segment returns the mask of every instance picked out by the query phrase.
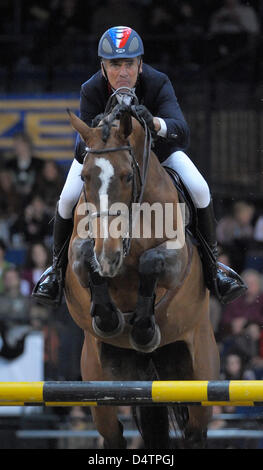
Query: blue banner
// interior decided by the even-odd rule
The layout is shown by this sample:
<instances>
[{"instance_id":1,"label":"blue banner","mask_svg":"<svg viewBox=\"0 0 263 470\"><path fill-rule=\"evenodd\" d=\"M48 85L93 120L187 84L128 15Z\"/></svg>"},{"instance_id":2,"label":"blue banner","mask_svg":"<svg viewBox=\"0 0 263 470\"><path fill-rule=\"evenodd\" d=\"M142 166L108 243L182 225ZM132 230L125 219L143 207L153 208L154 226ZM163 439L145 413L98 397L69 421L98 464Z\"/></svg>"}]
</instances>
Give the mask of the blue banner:
<instances>
[{"instance_id":1,"label":"blue banner","mask_svg":"<svg viewBox=\"0 0 263 470\"><path fill-rule=\"evenodd\" d=\"M42 158L50 158L58 160L62 160L73 159L76 133L72 128L69 122L67 107L78 115L79 107L79 98L76 94L64 95L43 94L39 95L0 95L0 152L5 154L12 153L13 143L13 137L17 132L24 131L29 134L32 139L35 155Z\"/></svg>"}]
</instances>

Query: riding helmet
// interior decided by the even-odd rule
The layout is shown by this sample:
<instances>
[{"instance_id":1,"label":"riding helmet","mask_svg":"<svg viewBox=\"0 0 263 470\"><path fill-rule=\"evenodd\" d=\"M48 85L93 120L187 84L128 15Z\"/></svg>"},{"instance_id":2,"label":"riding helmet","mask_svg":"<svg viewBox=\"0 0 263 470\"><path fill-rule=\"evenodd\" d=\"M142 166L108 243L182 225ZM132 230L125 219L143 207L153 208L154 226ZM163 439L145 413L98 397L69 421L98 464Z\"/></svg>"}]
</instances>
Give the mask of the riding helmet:
<instances>
[{"instance_id":1,"label":"riding helmet","mask_svg":"<svg viewBox=\"0 0 263 470\"><path fill-rule=\"evenodd\" d=\"M123 26L117 26L109 29L103 34L99 42L98 49L98 56L102 58L108 59L127 58L132 58L140 56L144 54L144 48L143 43L138 33L129 27Z\"/></svg>"}]
</instances>

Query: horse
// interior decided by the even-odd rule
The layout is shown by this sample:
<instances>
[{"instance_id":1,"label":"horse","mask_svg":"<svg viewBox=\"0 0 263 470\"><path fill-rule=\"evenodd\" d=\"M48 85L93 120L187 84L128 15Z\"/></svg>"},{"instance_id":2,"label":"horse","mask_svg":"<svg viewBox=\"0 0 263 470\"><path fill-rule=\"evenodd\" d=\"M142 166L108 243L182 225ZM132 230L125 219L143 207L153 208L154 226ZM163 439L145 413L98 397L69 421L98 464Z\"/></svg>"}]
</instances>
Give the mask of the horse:
<instances>
[{"instance_id":1,"label":"horse","mask_svg":"<svg viewBox=\"0 0 263 470\"><path fill-rule=\"evenodd\" d=\"M74 212L74 227L68 250L68 264L65 277L64 293L69 312L76 323L84 331L84 340L81 358L82 381L202 380L217 380L219 375L219 355L209 317L209 292L205 285L201 259L194 239L187 232L181 243L178 234L184 233L183 211L178 192L171 178L161 165L152 148L150 132L146 124L133 113L131 107L117 105L96 127L90 127L73 113L69 111L71 125L80 135L86 146L82 173L83 189ZM163 406L141 406L134 410L134 418L143 438L145 448L169 448L173 445L169 433L170 407ZM211 408L198 406L173 407L173 416L180 425L184 439L182 445L186 448L205 448L207 427L211 416ZM92 408L93 421L104 442L104 448L126 448L127 442L123 435L123 426L118 417L118 406L100 406ZM165 218L156 220L152 213L145 218L140 208L147 203L149 209L157 206L163 210L168 203L173 224L174 239L164 230ZM144 236L142 221L148 231L148 236ZM132 216L133 205L138 209Z\"/></svg>"}]
</instances>

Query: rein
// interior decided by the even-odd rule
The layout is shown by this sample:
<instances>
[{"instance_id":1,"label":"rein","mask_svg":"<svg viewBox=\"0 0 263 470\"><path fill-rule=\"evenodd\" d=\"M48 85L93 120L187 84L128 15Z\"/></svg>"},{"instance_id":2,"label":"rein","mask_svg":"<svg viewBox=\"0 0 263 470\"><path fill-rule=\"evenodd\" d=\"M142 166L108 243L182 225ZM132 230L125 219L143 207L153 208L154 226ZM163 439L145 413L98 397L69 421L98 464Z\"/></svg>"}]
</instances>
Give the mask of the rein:
<instances>
[{"instance_id":1,"label":"rein","mask_svg":"<svg viewBox=\"0 0 263 470\"><path fill-rule=\"evenodd\" d=\"M132 212L132 204L134 203L141 204L143 197L147 178L149 163L149 159L151 150L152 138L150 131L144 120L138 117L136 112L135 107L131 106L131 114L143 125L145 132L143 159L142 172L141 170L137 160L136 160L133 148L130 144L125 146L116 147L101 149L88 149L84 161L89 153L97 155L121 151L128 151L132 160L133 177L132 184L132 196L129 208L129 230L123 238L123 253L124 257L127 256L130 250L131 242ZM101 211L95 212L89 215L91 219L104 216L121 216L121 211L119 210L112 214L109 210L107 211ZM84 184L83 190L85 202L88 203ZM92 231L89 226L89 232L92 239ZM139 181L139 189L138 191L137 178ZM122 109L127 112L127 106Z\"/></svg>"}]
</instances>

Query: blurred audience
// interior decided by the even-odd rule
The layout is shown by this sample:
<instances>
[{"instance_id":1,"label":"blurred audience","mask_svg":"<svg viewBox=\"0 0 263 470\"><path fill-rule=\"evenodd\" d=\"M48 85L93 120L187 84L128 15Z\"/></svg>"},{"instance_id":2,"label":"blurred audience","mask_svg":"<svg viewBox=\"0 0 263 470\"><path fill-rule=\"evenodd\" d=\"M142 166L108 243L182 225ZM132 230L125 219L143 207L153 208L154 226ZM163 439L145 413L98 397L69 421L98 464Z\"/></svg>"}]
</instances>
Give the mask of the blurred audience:
<instances>
[{"instance_id":1,"label":"blurred audience","mask_svg":"<svg viewBox=\"0 0 263 470\"><path fill-rule=\"evenodd\" d=\"M261 215L257 220L255 225L254 234L254 239L259 242L262 242L263 244L263 215Z\"/></svg>"},{"instance_id":2,"label":"blurred audience","mask_svg":"<svg viewBox=\"0 0 263 470\"><path fill-rule=\"evenodd\" d=\"M17 43L11 40L7 48L5 41L0 48L2 61L12 66L16 65L18 69L34 71L34 67L46 67L48 87L51 76L56 76L57 70L72 72L73 67L86 65L95 72L98 64L95 51L98 37L109 27L117 24L131 26L148 40L147 57L161 68L171 70L178 65L191 78L191 73L199 68L209 56L205 51L209 36L215 37L230 36L237 52L247 43L247 39L259 35L262 7L260 2L253 7L245 1L229 0L212 2L208 0L178 0L167 3L157 0L131 0L124 2L117 0L98 1L92 0L68 0L28 1L26 6L22 8L22 0L18 1L14 6L12 2L0 6L0 17L6 18L4 22L0 20L0 33L6 34L10 31L27 35L25 40ZM211 48L212 54L208 60L209 64L215 63L215 53L219 48L219 58L228 54L233 45L219 42L218 48L214 42ZM252 56L251 51L246 57L247 64ZM61 80L60 84L65 86L66 80ZM241 35L245 36L244 44L242 40ZM171 68L171 61L175 64Z\"/></svg>"},{"instance_id":3,"label":"blurred audience","mask_svg":"<svg viewBox=\"0 0 263 470\"><path fill-rule=\"evenodd\" d=\"M0 333L2 340L2 347L0 353L0 355L8 359L13 359L19 356L24 351L24 341L26 336L32 329L30 322L30 314L31 308L30 299L21 293L21 279L18 270L14 267L10 267L3 273L3 291L0 295Z\"/></svg>"},{"instance_id":4,"label":"blurred audience","mask_svg":"<svg viewBox=\"0 0 263 470\"><path fill-rule=\"evenodd\" d=\"M241 380L243 379L244 369L245 368L243 359L241 355L234 351L229 353L223 358L221 379L224 380Z\"/></svg>"},{"instance_id":5,"label":"blurred audience","mask_svg":"<svg viewBox=\"0 0 263 470\"><path fill-rule=\"evenodd\" d=\"M247 285L248 288L246 292L243 296L231 303L227 305L223 311L222 318L222 322L224 326L230 325L233 320L239 318L243 320L243 326L247 321L254 322L263 328L263 303L262 280L262 276L257 271L253 270L247 270L242 273L242 277Z\"/></svg>"},{"instance_id":6,"label":"blurred audience","mask_svg":"<svg viewBox=\"0 0 263 470\"><path fill-rule=\"evenodd\" d=\"M253 34L258 34L260 30L260 26L259 19L253 7L247 3L246 5L241 3L239 0L224 0L223 6L213 13L211 17L210 24L210 32L215 34L221 33L234 34L243 32Z\"/></svg>"},{"instance_id":7,"label":"blurred audience","mask_svg":"<svg viewBox=\"0 0 263 470\"><path fill-rule=\"evenodd\" d=\"M13 170L2 167L0 170L0 192L1 196L0 203L0 218L7 219L7 220L13 217L15 213L21 209L21 201L15 182L15 176Z\"/></svg>"},{"instance_id":8,"label":"blurred audience","mask_svg":"<svg viewBox=\"0 0 263 470\"><path fill-rule=\"evenodd\" d=\"M35 188L35 192L41 197L45 204L50 214L53 216L54 212L54 208L56 204L64 184L65 178L64 174L59 165L55 161L51 160L46 160L43 165L43 167L39 174L37 184Z\"/></svg>"},{"instance_id":9,"label":"blurred audience","mask_svg":"<svg viewBox=\"0 0 263 470\"><path fill-rule=\"evenodd\" d=\"M253 238L249 251L247 253L245 261L245 269L251 268L256 270L263 274L263 217L261 214L256 220L254 229Z\"/></svg>"},{"instance_id":10,"label":"blurred audience","mask_svg":"<svg viewBox=\"0 0 263 470\"><path fill-rule=\"evenodd\" d=\"M20 320L25 321L29 321L30 303L30 299L26 296L22 294L21 289L21 278L18 270L15 266L10 266L3 274L3 291L0 296L0 315L2 319L4 317L10 321L19 322Z\"/></svg>"},{"instance_id":11,"label":"blurred audience","mask_svg":"<svg viewBox=\"0 0 263 470\"><path fill-rule=\"evenodd\" d=\"M3 279L5 271L12 267L12 263L8 262L5 258L6 250L6 246L3 240L0 239L0 294L2 294L4 290L4 286Z\"/></svg>"},{"instance_id":12,"label":"blurred audience","mask_svg":"<svg viewBox=\"0 0 263 470\"><path fill-rule=\"evenodd\" d=\"M32 141L28 134L21 132L14 136L14 145L13 154L10 159L7 160L6 164L6 168L12 172L16 189L21 200L24 204L30 198L33 189L43 165L43 161L35 156Z\"/></svg>"},{"instance_id":13,"label":"blurred audience","mask_svg":"<svg viewBox=\"0 0 263 470\"><path fill-rule=\"evenodd\" d=\"M28 244L33 243L41 241L46 241L52 234L52 228L50 222L50 215L47 207L44 201L39 195L35 195L25 207L24 212L19 215L15 221L10 227L10 232L12 237L17 239L18 234L21 238L20 242L22 247Z\"/></svg>"},{"instance_id":14,"label":"blurred audience","mask_svg":"<svg viewBox=\"0 0 263 470\"><path fill-rule=\"evenodd\" d=\"M15 179L12 171L5 168L0 168L0 192L1 196L0 201L0 237L5 241L7 245L10 243L10 234L9 229L11 223L15 220L16 216L22 209L22 202L17 190L15 183Z\"/></svg>"},{"instance_id":15,"label":"blurred audience","mask_svg":"<svg viewBox=\"0 0 263 470\"><path fill-rule=\"evenodd\" d=\"M22 290L24 294L30 296L32 292L33 287L38 281L41 275L47 268L51 263L51 255L50 251L47 247L43 242L39 242L28 245L27 254L25 263L22 267L21 277L24 282Z\"/></svg>"},{"instance_id":16,"label":"blurred audience","mask_svg":"<svg viewBox=\"0 0 263 470\"><path fill-rule=\"evenodd\" d=\"M217 228L217 239L221 245L231 245L235 241L239 239L248 239L252 237L253 233L252 219L254 215L255 209L253 205L248 203L244 201L237 201L233 206L232 214L224 217L219 221Z\"/></svg>"},{"instance_id":17,"label":"blurred audience","mask_svg":"<svg viewBox=\"0 0 263 470\"><path fill-rule=\"evenodd\" d=\"M230 214L226 215L219 220L217 227L217 239L222 248L229 254L233 268L239 272L244 269L244 264L247 252L250 246L254 231L253 224L253 218L255 213L255 209L254 205L245 201L239 201L233 204L232 211Z\"/></svg>"}]
</instances>

